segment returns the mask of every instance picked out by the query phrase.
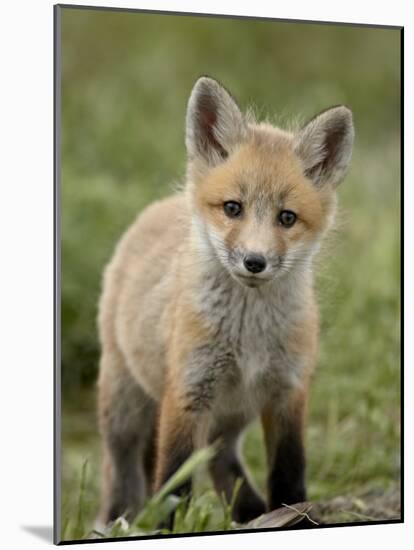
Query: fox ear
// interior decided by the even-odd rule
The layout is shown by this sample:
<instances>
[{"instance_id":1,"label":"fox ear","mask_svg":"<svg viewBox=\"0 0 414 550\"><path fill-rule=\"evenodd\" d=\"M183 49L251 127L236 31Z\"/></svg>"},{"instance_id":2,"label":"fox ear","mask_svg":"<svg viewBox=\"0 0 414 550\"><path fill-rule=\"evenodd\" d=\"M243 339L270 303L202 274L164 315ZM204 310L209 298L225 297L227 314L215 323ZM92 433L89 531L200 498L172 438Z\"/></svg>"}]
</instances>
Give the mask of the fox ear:
<instances>
[{"instance_id":1,"label":"fox ear","mask_svg":"<svg viewBox=\"0 0 414 550\"><path fill-rule=\"evenodd\" d=\"M245 123L241 112L235 101L227 91L216 80L206 77L201 77L197 81L191 93L188 103L186 119L186 145L189 159L201 158L210 165L216 165L228 157L238 143L242 142L245 132Z\"/></svg>"},{"instance_id":2,"label":"fox ear","mask_svg":"<svg viewBox=\"0 0 414 550\"><path fill-rule=\"evenodd\" d=\"M352 112L346 106L337 106L320 113L299 131L295 138L295 151L301 161L305 175L313 181L316 185L321 186L327 183L336 186L343 180L351 158L354 132Z\"/></svg>"}]
</instances>

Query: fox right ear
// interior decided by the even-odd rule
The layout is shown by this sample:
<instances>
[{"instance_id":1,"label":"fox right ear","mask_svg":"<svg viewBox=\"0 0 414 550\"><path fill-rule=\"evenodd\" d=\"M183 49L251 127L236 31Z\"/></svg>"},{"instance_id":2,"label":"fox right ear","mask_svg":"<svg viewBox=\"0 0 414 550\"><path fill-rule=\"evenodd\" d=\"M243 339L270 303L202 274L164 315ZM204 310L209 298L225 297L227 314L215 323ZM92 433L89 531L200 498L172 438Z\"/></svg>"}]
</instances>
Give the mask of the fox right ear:
<instances>
[{"instance_id":1,"label":"fox right ear","mask_svg":"<svg viewBox=\"0 0 414 550\"><path fill-rule=\"evenodd\" d=\"M186 119L186 142L187 152L190 159L202 158L209 165L217 165L229 156L237 144L241 142L244 136L246 126L241 112L235 101L227 91L216 81L208 77L201 77L197 81L191 93L188 103Z\"/></svg>"},{"instance_id":2,"label":"fox right ear","mask_svg":"<svg viewBox=\"0 0 414 550\"><path fill-rule=\"evenodd\" d=\"M354 134L352 111L344 106L337 106L324 111L312 119L298 134L295 138L295 150L301 161L305 175L311 179L315 185L320 187L329 182L332 186L337 186L344 177L351 159Z\"/></svg>"}]
</instances>

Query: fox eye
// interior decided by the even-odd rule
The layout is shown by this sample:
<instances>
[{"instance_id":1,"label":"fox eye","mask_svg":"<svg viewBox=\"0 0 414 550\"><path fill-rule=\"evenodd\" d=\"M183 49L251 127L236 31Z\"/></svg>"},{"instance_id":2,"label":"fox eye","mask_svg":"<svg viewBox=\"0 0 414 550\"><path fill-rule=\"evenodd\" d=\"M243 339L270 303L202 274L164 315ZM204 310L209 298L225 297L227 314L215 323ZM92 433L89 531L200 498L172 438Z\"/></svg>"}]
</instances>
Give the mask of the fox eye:
<instances>
[{"instance_id":1,"label":"fox eye","mask_svg":"<svg viewBox=\"0 0 414 550\"><path fill-rule=\"evenodd\" d=\"M225 213L228 217L233 218L240 216L242 210L242 206L239 202L233 201L228 201L223 204L224 211Z\"/></svg>"},{"instance_id":2,"label":"fox eye","mask_svg":"<svg viewBox=\"0 0 414 550\"><path fill-rule=\"evenodd\" d=\"M297 217L295 213L292 211L288 210L284 210L280 212L279 217L279 222L285 227L291 227L295 222Z\"/></svg>"}]
</instances>

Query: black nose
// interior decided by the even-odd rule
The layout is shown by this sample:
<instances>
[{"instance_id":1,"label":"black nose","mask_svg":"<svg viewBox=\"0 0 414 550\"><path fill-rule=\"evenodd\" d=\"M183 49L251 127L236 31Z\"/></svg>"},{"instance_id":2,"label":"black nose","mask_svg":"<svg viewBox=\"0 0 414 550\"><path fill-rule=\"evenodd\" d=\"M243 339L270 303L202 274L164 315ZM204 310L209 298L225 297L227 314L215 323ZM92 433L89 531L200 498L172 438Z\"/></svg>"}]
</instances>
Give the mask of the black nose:
<instances>
[{"instance_id":1,"label":"black nose","mask_svg":"<svg viewBox=\"0 0 414 550\"><path fill-rule=\"evenodd\" d=\"M243 261L245 268L249 271L253 273L258 273L263 271L266 267L266 261L263 255L257 254L251 254L246 256Z\"/></svg>"}]
</instances>

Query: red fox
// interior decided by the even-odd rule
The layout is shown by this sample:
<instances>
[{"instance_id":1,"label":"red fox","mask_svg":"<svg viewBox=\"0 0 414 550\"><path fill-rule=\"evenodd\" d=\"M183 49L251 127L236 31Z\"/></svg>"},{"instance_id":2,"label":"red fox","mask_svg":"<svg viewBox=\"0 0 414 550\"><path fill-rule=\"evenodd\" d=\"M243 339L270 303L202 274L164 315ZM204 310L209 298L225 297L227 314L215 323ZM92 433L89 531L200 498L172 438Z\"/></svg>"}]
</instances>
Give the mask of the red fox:
<instances>
[{"instance_id":1,"label":"red fox","mask_svg":"<svg viewBox=\"0 0 414 550\"><path fill-rule=\"evenodd\" d=\"M325 110L297 131L286 131L243 114L229 92L212 77L198 78L189 98L186 117L187 174L183 190L146 208L123 236L105 272L98 321L102 351L99 380L99 417L104 449L102 495L100 518L105 524L122 515L132 519L141 508L147 495L165 482L196 448L219 439L218 451L208 466L215 488L230 500L237 477L242 480L233 511L234 520L242 523L280 506L305 500L305 457L303 436L309 381L318 353L318 312L313 289L312 261L336 213L336 186L342 181L350 161L354 134L351 110L342 105ZM268 469L266 501L258 494L245 471L238 448L241 433L248 423L260 416L264 432ZM180 487L179 494L190 494L191 480Z\"/></svg>"}]
</instances>

